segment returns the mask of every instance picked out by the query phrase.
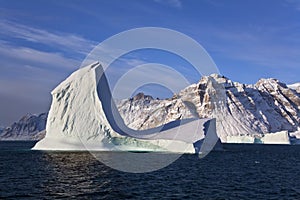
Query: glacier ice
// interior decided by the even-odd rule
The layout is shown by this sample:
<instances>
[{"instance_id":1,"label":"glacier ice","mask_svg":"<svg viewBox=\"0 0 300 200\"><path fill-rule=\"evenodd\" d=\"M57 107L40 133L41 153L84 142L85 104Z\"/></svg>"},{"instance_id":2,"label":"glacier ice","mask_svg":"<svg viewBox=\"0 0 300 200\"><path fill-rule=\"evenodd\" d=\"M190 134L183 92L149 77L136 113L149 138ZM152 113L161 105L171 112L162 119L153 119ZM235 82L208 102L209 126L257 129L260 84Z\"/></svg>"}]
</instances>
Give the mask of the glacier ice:
<instances>
[{"instance_id":1,"label":"glacier ice","mask_svg":"<svg viewBox=\"0 0 300 200\"><path fill-rule=\"evenodd\" d=\"M46 127L46 136L34 146L34 150L88 150L111 151L160 151L190 153L195 153L194 143L201 141L200 152L205 154L211 150L218 139L216 132L215 120L194 118L173 121L155 128L150 128L146 130L134 130L126 126L118 111L116 106L112 100L111 95L107 81L101 65L97 62L76 71L52 91L52 104L48 116ZM206 134L211 136L206 138Z\"/></svg>"}]
</instances>

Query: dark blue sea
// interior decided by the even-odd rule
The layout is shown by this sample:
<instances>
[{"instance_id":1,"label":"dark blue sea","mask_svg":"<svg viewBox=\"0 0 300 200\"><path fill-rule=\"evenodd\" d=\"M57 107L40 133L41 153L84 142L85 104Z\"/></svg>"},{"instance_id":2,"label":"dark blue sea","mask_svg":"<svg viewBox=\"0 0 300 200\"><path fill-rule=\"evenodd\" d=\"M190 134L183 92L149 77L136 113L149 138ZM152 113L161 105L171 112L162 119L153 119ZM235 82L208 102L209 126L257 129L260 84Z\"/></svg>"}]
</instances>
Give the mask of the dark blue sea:
<instances>
[{"instance_id":1,"label":"dark blue sea","mask_svg":"<svg viewBox=\"0 0 300 200\"><path fill-rule=\"evenodd\" d=\"M200 159L195 155L184 155L167 167L154 172L139 174L120 172L110 168L102 164L87 152L52 152L30 151L35 142L0 142L0 199L206 199L296 199L300 199L300 146L254 145L225 145L223 151L211 152L205 159Z\"/></svg>"}]
</instances>

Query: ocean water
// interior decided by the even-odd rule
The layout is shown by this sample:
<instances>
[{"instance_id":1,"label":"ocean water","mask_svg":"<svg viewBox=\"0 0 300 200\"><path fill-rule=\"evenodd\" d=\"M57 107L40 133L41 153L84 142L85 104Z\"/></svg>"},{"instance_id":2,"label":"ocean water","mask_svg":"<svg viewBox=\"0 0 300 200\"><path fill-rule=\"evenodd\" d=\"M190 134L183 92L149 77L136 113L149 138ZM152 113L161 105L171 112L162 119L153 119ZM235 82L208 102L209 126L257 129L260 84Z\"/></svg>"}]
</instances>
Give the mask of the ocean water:
<instances>
[{"instance_id":1,"label":"ocean water","mask_svg":"<svg viewBox=\"0 0 300 200\"><path fill-rule=\"evenodd\" d=\"M143 174L135 174L120 172L103 165L87 152L49 152L31 151L30 148L35 144L31 142L0 142L0 199L129 199L256 199L300 199L300 146L254 145L225 145L224 151L212 152L204 159L200 159L195 155L184 155L167 167L157 171Z\"/></svg>"}]
</instances>

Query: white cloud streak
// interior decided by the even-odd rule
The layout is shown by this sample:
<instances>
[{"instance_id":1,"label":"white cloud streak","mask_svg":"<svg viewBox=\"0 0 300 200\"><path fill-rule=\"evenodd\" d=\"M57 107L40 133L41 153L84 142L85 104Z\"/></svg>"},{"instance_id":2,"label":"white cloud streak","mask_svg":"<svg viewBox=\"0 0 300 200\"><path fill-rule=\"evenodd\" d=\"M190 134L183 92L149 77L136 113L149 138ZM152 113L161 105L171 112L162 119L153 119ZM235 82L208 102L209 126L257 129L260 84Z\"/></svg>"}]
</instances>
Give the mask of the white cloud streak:
<instances>
[{"instance_id":1,"label":"white cloud streak","mask_svg":"<svg viewBox=\"0 0 300 200\"><path fill-rule=\"evenodd\" d=\"M33 65L41 67L39 68L44 68L51 67L49 70L52 68L72 70L79 66L79 61L78 61L74 59L64 57L61 53L49 52L42 51L26 47L18 47L8 44L0 40L0 56L2 59L0 63L2 62L2 67L4 66L3 65L6 60L12 61L14 62L6 63L6 65L13 65L17 63L18 63L22 66L27 65Z\"/></svg>"},{"instance_id":2,"label":"white cloud streak","mask_svg":"<svg viewBox=\"0 0 300 200\"><path fill-rule=\"evenodd\" d=\"M89 40L77 35L64 33L59 32L55 33L44 30L31 27L5 20L0 20L0 34L12 37L23 39L31 42L38 43L57 48L67 51L76 52L85 55L92 50L96 46L96 42Z\"/></svg>"}]
</instances>

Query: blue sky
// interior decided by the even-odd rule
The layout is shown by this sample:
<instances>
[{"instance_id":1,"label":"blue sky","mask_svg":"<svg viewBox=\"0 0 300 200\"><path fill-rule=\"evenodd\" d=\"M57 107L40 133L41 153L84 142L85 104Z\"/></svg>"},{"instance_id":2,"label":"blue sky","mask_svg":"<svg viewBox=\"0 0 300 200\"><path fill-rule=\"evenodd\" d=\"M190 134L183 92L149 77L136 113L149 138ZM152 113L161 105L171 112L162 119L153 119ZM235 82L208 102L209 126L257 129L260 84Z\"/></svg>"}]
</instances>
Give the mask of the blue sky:
<instances>
[{"instance_id":1,"label":"blue sky","mask_svg":"<svg viewBox=\"0 0 300 200\"><path fill-rule=\"evenodd\" d=\"M260 1L232 0L134 0L127 1L119 0L102 1L80 0L45 1L33 0L22 1L18 0L0 0L0 125L7 125L18 119L26 113L38 113L48 111L51 100L50 91L60 82L79 67L84 58L97 44L119 32L134 28L151 26L169 28L183 33L193 38L201 44L211 56L217 65L221 73L233 80L245 83L254 83L260 78L274 77L286 83L300 82L299 74L300 70L300 0L264 0ZM144 62L158 61L176 68L189 65L180 60L165 53L154 51L132 53L125 58L127 66ZM196 83L199 77L194 75L193 71L186 70L186 75Z\"/></svg>"}]
</instances>

